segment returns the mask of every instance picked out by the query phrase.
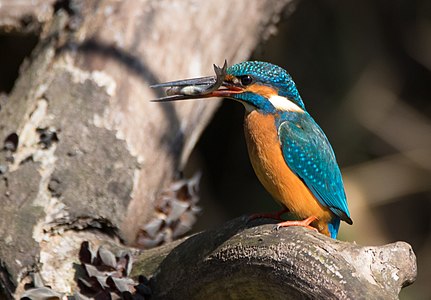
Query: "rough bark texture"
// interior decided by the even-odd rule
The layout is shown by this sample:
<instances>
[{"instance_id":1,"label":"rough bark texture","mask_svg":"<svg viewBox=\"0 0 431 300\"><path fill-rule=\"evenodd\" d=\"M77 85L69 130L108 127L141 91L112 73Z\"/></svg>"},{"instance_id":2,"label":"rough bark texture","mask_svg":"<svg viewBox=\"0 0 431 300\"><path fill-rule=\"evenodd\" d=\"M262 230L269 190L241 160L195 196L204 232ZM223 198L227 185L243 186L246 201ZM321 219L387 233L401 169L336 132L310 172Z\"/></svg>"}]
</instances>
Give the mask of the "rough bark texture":
<instances>
[{"instance_id":1,"label":"rough bark texture","mask_svg":"<svg viewBox=\"0 0 431 300\"><path fill-rule=\"evenodd\" d=\"M2 33L18 33L20 34L40 31L43 24L52 18L55 0L44 0L22 1L7 0L1 2L0 13L0 29Z\"/></svg>"},{"instance_id":2,"label":"rough bark texture","mask_svg":"<svg viewBox=\"0 0 431 300\"><path fill-rule=\"evenodd\" d=\"M147 86L158 81L212 74L212 63L222 63L225 58L232 63L246 59L259 41L274 29L273 25L290 0L237 1L87 1L74 0L26 4L4 0L0 9L0 29L4 32L40 32L40 41L21 69L20 75L11 93L0 99L0 140L3 144L0 153L0 200L2 204L0 215L0 282L4 294L10 298L19 284L18 292L25 282L26 275L37 269L45 283L60 292L71 292L74 284L72 263L82 240L121 240L146 246L172 239L179 232L178 225L190 226L193 221L193 203L185 207L177 203L176 219L163 209L155 210L157 199L173 201L172 197L181 197L182 186L172 185L202 130L218 105L217 101L159 105L147 101L158 96ZM171 219L168 227L160 225L161 220Z\"/></svg>"},{"instance_id":3,"label":"rough bark texture","mask_svg":"<svg viewBox=\"0 0 431 300\"><path fill-rule=\"evenodd\" d=\"M366 247L351 243L334 240L304 228L283 228L277 231L272 224L256 226L256 222L247 223L247 218L239 218L225 224L220 228L200 233L181 241L146 251L138 257L132 275L144 274L153 277L152 286L154 299L397 299L400 289L414 282L417 272L416 259L411 247L403 241L378 247Z\"/></svg>"}]
</instances>

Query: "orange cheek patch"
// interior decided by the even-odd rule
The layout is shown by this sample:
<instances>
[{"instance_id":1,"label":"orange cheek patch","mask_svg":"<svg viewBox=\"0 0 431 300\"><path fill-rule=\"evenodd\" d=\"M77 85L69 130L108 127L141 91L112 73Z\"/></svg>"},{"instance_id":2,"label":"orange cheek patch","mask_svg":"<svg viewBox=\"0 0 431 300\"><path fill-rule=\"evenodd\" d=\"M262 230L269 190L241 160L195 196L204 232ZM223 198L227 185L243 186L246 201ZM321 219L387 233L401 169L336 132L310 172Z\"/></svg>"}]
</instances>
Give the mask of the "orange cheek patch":
<instances>
[{"instance_id":1,"label":"orange cheek patch","mask_svg":"<svg viewBox=\"0 0 431 300\"><path fill-rule=\"evenodd\" d=\"M225 81L229 81L232 82L234 78L234 76L227 74L229 75L226 75L224 79Z\"/></svg>"},{"instance_id":2,"label":"orange cheek patch","mask_svg":"<svg viewBox=\"0 0 431 300\"><path fill-rule=\"evenodd\" d=\"M257 94L262 96L268 99L272 96L277 95L278 95L278 91L273 88L267 86L256 84L254 84L247 87L246 86L245 92L249 92Z\"/></svg>"}]
</instances>

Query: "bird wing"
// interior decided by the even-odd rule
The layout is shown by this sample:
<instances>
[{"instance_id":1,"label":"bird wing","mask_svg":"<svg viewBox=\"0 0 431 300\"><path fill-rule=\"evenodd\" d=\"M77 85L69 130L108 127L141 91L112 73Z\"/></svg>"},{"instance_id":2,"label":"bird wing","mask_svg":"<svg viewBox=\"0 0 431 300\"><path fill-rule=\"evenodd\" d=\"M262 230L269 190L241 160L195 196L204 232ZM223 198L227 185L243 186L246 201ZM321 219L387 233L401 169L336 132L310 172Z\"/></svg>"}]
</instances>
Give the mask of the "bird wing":
<instances>
[{"instance_id":1,"label":"bird wing","mask_svg":"<svg viewBox=\"0 0 431 300\"><path fill-rule=\"evenodd\" d=\"M281 122L278 128L278 133L284 159L291 170L303 181L320 203L331 210L336 215L348 223L352 224L348 207L340 170L336 161L335 155L329 142L322 130L306 112L302 118L298 118L296 122L291 120Z\"/></svg>"}]
</instances>

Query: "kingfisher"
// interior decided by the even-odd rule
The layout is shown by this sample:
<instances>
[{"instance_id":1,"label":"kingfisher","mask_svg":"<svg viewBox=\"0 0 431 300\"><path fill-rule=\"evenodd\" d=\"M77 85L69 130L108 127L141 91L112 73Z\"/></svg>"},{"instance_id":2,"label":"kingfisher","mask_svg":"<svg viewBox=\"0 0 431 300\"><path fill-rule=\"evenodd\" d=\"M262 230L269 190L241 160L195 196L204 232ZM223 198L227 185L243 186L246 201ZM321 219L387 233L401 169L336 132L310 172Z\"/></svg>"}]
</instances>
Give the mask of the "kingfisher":
<instances>
[{"instance_id":1,"label":"kingfisher","mask_svg":"<svg viewBox=\"0 0 431 300\"><path fill-rule=\"evenodd\" d=\"M222 69L214 65L216 76L205 77L175 81L155 85L151 87L171 87L167 92L168 96L160 98L153 101L171 101L203 98L222 97L238 101L245 107L244 126L245 137L250 160L257 177L265 188L282 207L281 211L271 214L253 215L252 218L269 217L280 220L276 227L302 226L319 232L336 239L341 220L353 225L348 208L341 172L331 145L323 131L308 112L292 78L283 68L270 63L258 61L247 61L227 67L226 62ZM287 212L293 213L298 220L282 221L281 216Z\"/></svg>"}]
</instances>

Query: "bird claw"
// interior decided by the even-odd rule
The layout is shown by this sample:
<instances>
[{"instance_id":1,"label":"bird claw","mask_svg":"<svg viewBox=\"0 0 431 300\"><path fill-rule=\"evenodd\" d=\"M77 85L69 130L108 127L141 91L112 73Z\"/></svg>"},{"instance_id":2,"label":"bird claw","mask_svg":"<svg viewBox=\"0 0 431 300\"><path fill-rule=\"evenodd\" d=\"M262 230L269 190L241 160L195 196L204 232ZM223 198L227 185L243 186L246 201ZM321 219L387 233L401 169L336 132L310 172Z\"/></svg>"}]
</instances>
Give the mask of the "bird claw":
<instances>
[{"instance_id":1,"label":"bird claw","mask_svg":"<svg viewBox=\"0 0 431 300\"><path fill-rule=\"evenodd\" d=\"M274 229L278 231L281 227L288 227L297 226L304 227L311 230L318 232L319 232L317 228L311 226L310 224L318 219L316 218L318 217L312 216L309 217L301 221L285 221L277 224Z\"/></svg>"}]
</instances>

